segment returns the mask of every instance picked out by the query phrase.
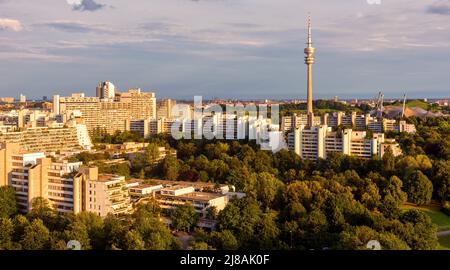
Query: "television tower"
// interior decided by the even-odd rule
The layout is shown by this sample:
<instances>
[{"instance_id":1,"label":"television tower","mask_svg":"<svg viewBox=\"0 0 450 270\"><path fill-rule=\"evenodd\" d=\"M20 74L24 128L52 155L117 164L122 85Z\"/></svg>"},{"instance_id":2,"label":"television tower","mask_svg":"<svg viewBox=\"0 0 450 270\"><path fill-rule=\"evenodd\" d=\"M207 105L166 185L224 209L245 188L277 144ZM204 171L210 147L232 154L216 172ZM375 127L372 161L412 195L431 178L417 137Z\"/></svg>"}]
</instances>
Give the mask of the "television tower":
<instances>
[{"instance_id":1,"label":"television tower","mask_svg":"<svg viewBox=\"0 0 450 270\"><path fill-rule=\"evenodd\" d=\"M308 71L307 82L307 107L308 123L308 127L312 127L314 118L313 106L312 83L313 79L312 74L312 65L315 63L315 59L314 55L315 53L315 49L316 48L312 47L312 33L311 20L311 16L309 16L308 19L308 39L307 46L304 51L305 55L305 64L306 64L308 68L307 73Z\"/></svg>"}]
</instances>

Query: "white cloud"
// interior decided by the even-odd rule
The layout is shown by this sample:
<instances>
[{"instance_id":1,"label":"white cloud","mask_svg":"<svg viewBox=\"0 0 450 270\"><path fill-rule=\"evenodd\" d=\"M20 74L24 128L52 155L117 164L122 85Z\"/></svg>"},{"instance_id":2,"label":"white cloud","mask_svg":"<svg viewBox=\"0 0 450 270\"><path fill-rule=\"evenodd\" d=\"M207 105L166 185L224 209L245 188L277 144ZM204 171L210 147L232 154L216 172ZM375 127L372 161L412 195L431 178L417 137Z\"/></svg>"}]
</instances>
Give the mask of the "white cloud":
<instances>
[{"instance_id":1,"label":"white cloud","mask_svg":"<svg viewBox=\"0 0 450 270\"><path fill-rule=\"evenodd\" d=\"M17 32L22 30L23 28L23 27L20 21L12 19L2 18L0 18L0 30L16 31Z\"/></svg>"}]
</instances>

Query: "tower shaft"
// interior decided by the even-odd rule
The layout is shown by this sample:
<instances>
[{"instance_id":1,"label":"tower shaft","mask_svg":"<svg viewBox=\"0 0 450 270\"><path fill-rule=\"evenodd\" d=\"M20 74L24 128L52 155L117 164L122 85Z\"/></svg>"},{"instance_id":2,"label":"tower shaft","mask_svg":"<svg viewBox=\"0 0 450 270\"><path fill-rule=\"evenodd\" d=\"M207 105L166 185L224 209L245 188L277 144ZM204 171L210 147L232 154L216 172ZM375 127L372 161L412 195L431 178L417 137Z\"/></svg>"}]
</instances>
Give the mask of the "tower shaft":
<instances>
[{"instance_id":1,"label":"tower shaft","mask_svg":"<svg viewBox=\"0 0 450 270\"><path fill-rule=\"evenodd\" d=\"M304 51L305 55L305 63L307 66L307 106L308 122L308 126L311 127L313 126L314 113L313 110L313 96L312 89L313 81L312 70L312 66L315 62L315 49L312 45L312 34L311 19L309 16L308 21L308 39L307 46Z\"/></svg>"}]
</instances>

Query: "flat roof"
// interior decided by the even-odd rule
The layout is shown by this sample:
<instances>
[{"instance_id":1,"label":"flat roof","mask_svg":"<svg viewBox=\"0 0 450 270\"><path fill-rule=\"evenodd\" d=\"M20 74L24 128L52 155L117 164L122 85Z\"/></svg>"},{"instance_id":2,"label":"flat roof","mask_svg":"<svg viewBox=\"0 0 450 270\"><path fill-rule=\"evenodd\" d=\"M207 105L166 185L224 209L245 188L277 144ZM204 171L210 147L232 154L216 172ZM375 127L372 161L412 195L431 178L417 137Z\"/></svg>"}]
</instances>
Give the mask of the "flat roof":
<instances>
[{"instance_id":1,"label":"flat roof","mask_svg":"<svg viewBox=\"0 0 450 270\"><path fill-rule=\"evenodd\" d=\"M175 185L173 186L167 187L162 190L167 191L172 191L184 189L189 188L195 188L191 185Z\"/></svg>"},{"instance_id":2,"label":"flat roof","mask_svg":"<svg viewBox=\"0 0 450 270\"><path fill-rule=\"evenodd\" d=\"M124 177L122 176L107 174L102 174L104 175L99 175L97 180L92 180L90 181L105 182L115 181L122 180L119 178L123 178L124 180Z\"/></svg>"},{"instance_id":3,"label":"flat roof","mask_svg":"<svg viewBox=\"0 0 450 270\"><path fill-rule=\"evenodd\" d=\"M139 182L141 183L145 181L152 182L156 184L160 184L164 186L170 185L175 186L173 185L178 185L191 186L195 188L214 188L216 185L216 183L208 182L199 182L179 181L166 180L158 179L144 179L146 180L138 179L131 179L126 182L128 183ZM218 185L221 187L225 187L228 185L222 184Z\"/></svg>"},{"instance_id":4,"label":"flat roof","mask_svg":"<svg viewBox=\"0 0 450 270\"><path fill-rule=\"evenodd\" d=\"M157 184L159 185L144 184L140 184L140 185L132 187L129 188L132 189L140 189L151 188L162 187L162 185Z\"/></svg>"},{"instance_id":5,"label":"flat roof","mask_svg":"<svg viewBox=\"0 0 450 270\"><path fill-rule=\"evenodd\" d=\"M226 197L226 195L219 194L215 193L197 192L193 192L191 193L185 194L173 197L174 198L185 200L194 200L208 202L208 201L222 197Z\"/></svg>"}]
</instances>

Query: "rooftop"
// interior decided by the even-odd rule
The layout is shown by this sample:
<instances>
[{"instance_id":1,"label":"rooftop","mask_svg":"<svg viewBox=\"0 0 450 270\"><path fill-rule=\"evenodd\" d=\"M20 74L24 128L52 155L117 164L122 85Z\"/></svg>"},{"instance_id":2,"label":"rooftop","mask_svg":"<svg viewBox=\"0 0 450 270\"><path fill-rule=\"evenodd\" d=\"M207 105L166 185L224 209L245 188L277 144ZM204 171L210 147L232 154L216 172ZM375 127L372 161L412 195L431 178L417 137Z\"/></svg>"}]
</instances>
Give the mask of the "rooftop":
<instances>
[{"instance_id":1,"label":"rooftop","mask_svg":"<svg viewBox=\"0 0 450 270\"><path fill-rule=\"evenodd\" d=\"M215 193L197 192L193 192L191 193L185 194L177 196L175 198L183 200L193 200L207 202L211 200L226 196L226 195L219 194Z\"/></svg>"},{"instance_id":2,"label":"rooftop","mask_svg":"<svg viewBox=\"0 0 450 270\"><path fill-rule=\"evenodd\" d=\"M176 185L172 186L164 188L165 191L172 191L179 190L187 188L191 188L194 186L190 185Z\"/></svg>"},{"instance_id":3,"label":"rooftop","mask_svg":"<svg viewBox=\"0 0 450 270\"><path fill-rule=\"evenodd\" d=\"M97 180L94 181L101 182L106 182L117 181L124 180L124 178L125 177L116 175L108 174L102 174L104 175L99 175Z\"/></svg>"},{"instance_id":4,"label":"rooftop","mask_svg":"<svg viewBox=\"0 0 450 270\"><path fill-rule=\"evenodd\" d=\"M144 184L140 184L140 185L133 187L130 188L135 189L140 189L151 188L162 187L162 185L158 185Z\"/></svg>"},{"instance_id":5,"label":"rooftop","mask_svg":"<svg viewBox=\"0 0 450 270\"><path fill-rule=\"evenodd\" d=\"M126 182L128 183L132 183L137 182L141 183L145 181L151 183L155 185L160 184L166 187L167 186L173 186L177 185L190 186L194 187L196 189L207 189L207 188L211 189L215 188L216 184L215 183L207 182L196 182L180 181L176 181L157 179L149 179L145 180L139 179L131 179ZM220 187L223 187L228 185L221 184Z\"/></svg>"}]
</instances>

